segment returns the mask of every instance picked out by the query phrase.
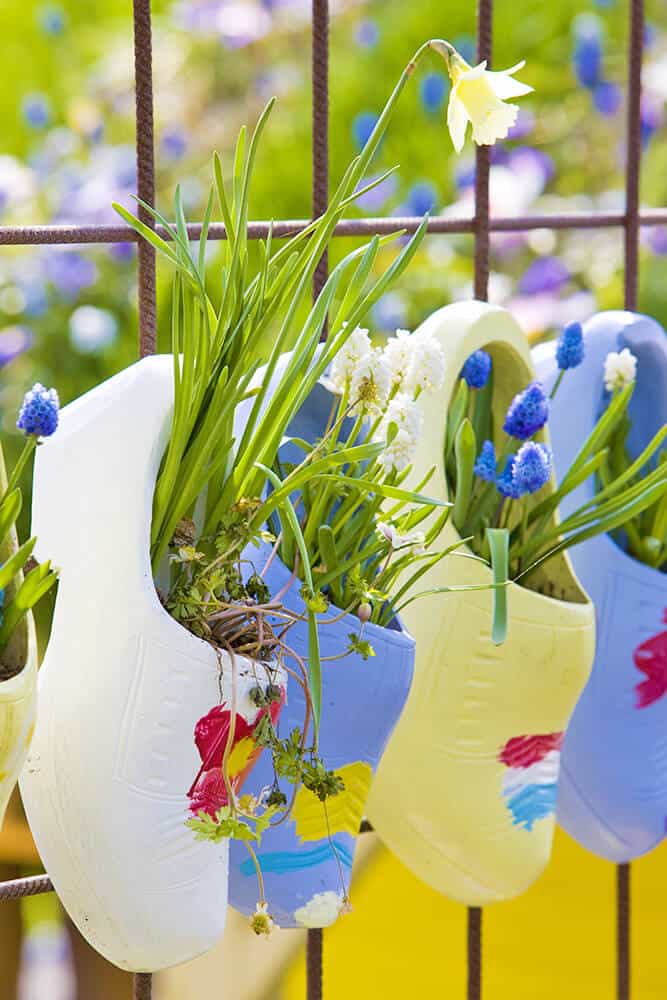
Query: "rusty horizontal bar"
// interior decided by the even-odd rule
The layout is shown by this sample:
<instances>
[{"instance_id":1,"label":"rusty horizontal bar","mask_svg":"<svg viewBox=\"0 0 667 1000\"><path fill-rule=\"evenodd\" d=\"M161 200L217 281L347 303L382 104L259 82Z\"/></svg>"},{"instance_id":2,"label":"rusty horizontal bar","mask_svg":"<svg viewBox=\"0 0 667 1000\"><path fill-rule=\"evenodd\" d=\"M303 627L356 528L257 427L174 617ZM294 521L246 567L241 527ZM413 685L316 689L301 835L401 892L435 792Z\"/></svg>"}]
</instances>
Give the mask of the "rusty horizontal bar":
<instances>
[{"instance_id":1,"label":"rusty horizontal bar","mask_svg":"<svg viewBox=\"0 0 667 1000\"><path fill-rule=\"evenodd\" d=\"M0 902L14 900L25 897L51 892L53 891L53 886L48 875L40 875L12 880L0 883Z\"/></svg>"},{"instance_id":2,"label":"rusty horizontal bar","mask_svg":"<svg viewBox=\"0 0 667 1000\"><path fill-rule=\"evenodd\" d=\"M36 226L0 227L0 245L54 245L138 242L139 238L132 228L121 225L94 226L38 225ZM540 229L568 230L622 227L627 224L626 214L621 211L605 213L571 213L560 215L534 215L490 218L490 229L494 232L519 232ZM355 220L342 220L337 226L334 233L337 237L384 235L403 229L413 233L422 221L420 217L373 217ZM475 219L434 217L428 223L428 232L435 234L462 234L475 232ZM302 230L309 224L309 220L280 220L273 223L273 238L290 236ZM639 213L640 226L654 226L667 225L667 208L655 208ZM248 239L264 239L269 231L269 221L256 221L248 224ZM223 224L212 224L208 236L215 241L227 238ZM195 223L188 226L188 231L193 240L201 235L201 224ZM169 238L163 226L158 226L155 231L164 238Z\"/></svg>"}]
</instances>

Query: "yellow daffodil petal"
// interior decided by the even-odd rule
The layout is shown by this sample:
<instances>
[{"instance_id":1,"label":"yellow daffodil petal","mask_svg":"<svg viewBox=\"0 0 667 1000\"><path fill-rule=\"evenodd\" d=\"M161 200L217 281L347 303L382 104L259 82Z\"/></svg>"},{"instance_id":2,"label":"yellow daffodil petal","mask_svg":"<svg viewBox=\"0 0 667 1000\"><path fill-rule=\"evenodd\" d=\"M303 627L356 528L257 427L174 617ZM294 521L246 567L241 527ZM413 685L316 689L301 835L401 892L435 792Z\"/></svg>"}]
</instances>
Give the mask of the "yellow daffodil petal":
<instances>
[{"instance_id":1,"label":"yellow daffodil petal","mask_svg":"<svg viewBox=\"0 0 667 1000\"><path fill-rule=\"evenodd\" d=\"M491 78L489 82L496 96L501 100L505 100L525 95L532 92L534 88L517 80L514 79L509 75L510 71L504 72L491 72L487 75Z\"/></svg>"},{"instance_id":2,"label":"yellow daffodil petal","mask_svg":"<svg viewBox=\"0 0 667 1000\"><path fill-rule=\"evenodd\" d=\"M511 105L498 101L495 107L489 108L486 114L477 121L473 120L473 141L479 145L493 145L497 140L506 138L510 128L515 124L519 108L515 105Z\"/></svg>"},{"instance_id":3,"label":"yellow daffodil petal","mask_svg":"<svg viewBox=\"0 0 667 1000\"><path fill-rule=\"evenodd\" d=\"M485 60L474 67L470 68L461 74L460 79L468 81L478 79L484 75L486 71L487 61Z\"/></svg>"},{"instance_id":4,"label":"yellow daffodil petal","mask_svg":"<svg viewBox=\"0 0 667 1000\"><path fill-rule=\"evenodd\" d=\"M458 97L458 84L455 84L451 89L447 112L447 123L454 148L457 154L461 152L464 144L468 121L468 116L464 106Z\"/></svg>"}]
</instances>

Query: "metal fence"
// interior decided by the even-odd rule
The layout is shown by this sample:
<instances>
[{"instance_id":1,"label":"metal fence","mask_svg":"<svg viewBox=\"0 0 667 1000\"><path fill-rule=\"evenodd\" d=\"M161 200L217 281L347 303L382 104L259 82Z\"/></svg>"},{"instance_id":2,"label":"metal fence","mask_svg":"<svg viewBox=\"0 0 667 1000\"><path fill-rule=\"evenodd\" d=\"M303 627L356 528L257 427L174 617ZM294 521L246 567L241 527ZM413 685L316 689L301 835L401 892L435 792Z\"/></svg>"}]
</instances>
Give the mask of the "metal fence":
<instances>
[{"instance_id":1,"label":"metal fence","mask_svg":"<svg viewBox=\"0 0 667 1000\"><path fill-rule=\"evenodd\" d=\"M625 204L624 212L597 212L489 218L490 147L476 148L475 208L473 218L432 218L427 226L430 233L474 233L474 290L476 298L486 300L488 292L490 233L542 229L580 229L623 228L624 234L625 273L624 304L629 310L637 306L639 227L667 224L667 209L639 210L641 68L644 33L644 0L628 0L627 118L626 125ZM42 226L0 227L0 245L91 244L138 241L139 315L139 352L142 357L156 350L156 286L155 251L128 226ZM151 7L150 0L133 0L136 96L136 145L139 198L153 205L155 193ZM312 0L312 213L315 218L326 209L328 198L328 108L329 0ZM617 865L616 916L616 1000L630 1000L631 865ZM482 1000L482 910L469 907L467 934L467 1000ZM419 217L341 221L336 230L336 236L365 236L393 232L399 227L413 233L421 221ZM307 948L307 1000L323 1000L323 931L309 930ZM53 891L48 874L0 883L0 902ZM477 24L478 57L491 61L492 52L493 0L479 0ZM152 993L152 975L138 973L134 978L134 1000L149 1000ZM305 227L309 220L280 220L273 224L273 237L291 234ZM327 276L327 260L323 257L314 276L314 295L319 292ZM248 229L248 238L257 239L268 235L268 222L251 222ZM211 225L209 232L210 239L225 239L224 225ZM167 236L144 209L138 210L142 221ZM189 225L190 236L199 237L201 225ZM363 822L361 832L371 830L369 823Z\"/></svg>"}]
</instances>

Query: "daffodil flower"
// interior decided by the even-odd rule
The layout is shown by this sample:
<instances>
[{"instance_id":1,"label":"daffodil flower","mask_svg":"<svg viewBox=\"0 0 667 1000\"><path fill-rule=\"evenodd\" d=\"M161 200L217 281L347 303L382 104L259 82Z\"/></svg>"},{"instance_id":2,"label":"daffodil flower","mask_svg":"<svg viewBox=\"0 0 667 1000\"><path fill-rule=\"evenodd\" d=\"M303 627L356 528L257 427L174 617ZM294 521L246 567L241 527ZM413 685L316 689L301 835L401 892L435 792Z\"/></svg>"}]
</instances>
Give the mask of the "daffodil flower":
<instances>
[{"instance_id":1,"label":"daffodil flower","mask_svg":"<svg viewBox=\"0 0 667 1000\"><path fill-rule=\"evenodd\" d=\"M507 99L522 96L531 92L533 88L513 78L514 74L523 68L526 62L522 61L507 70L496 72L488 71L486 60L473 68L447 43L431 42L431 46L446 59L452 85L447 112L447 123L455 150L460 153L464 144L468 123L472 123L472 138L479 145L492 145L498 140L506 137L510 128L515 124L519 108L515 105L505 103Z\"/></svg>"}]
</instances>

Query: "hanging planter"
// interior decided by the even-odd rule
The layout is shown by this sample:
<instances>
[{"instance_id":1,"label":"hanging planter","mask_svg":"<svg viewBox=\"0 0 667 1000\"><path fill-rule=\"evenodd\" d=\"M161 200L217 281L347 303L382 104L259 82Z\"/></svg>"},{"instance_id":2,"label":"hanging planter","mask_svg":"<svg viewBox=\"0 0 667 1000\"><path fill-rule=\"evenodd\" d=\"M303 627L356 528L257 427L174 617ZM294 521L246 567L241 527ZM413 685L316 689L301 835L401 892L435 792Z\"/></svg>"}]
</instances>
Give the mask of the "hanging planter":
<instances>
[{"instance_id":1,"label":"hanging planter","mask_svg":"<svg viewBox=\"0 0 667 1000\"><path fill-rule=\"evenodd\" d=\"M369 798L368 816L383 840L409 868L434 888L472 906L517 896L537 878L550 857L562 734L589 672L593 649L593 607L575 577L567 557L561 553L533 574L531 588L513 583L495 597L488 590L427 596L405 612L406 624L417 640L415 678L409 700L379 767ZM418 482L434 463L438 468L427 486L431 494L448 500L450 491L442 464L446 446L446 419L465 361L480 348L489 353L493 366L492 423L498 426L512 398L534 375L524 335L507 311L474 301L440 309L420 328L437 339L446 355L445 387L425 402L424 430L409 482ZM478 559L459 557L445 559L421 579L424 589L493 583L490 569ZM496 646L492 640L492 604L507 599L507 640ZM451 519L442 531L445 546L461 540Z\"/></svg>"},{"instance_id":2,"label":"hanging planter","mask_svg":"<svg viewBox=\"0 0 667 1000\"><path fill-rule=\"evenodd\" d=\"M412 677L415 643L398 619L389 628L367 622L362 635L375 654L364 658L359 653L349 652L350 638L360 632L359 617L344 613L332 604L318 624L322 667L322 718L317 751L344 784L344 790L323 803L303 785L297 790L289 817L265 832L257 857L272 915L280 927L326 927L334 922L348 899L352 864L358 833L374 771L407 698ZM302 616L306 612L300 584L276 555L271 558L272 547L266 544L245 554L265 580L271 594L281 594L283 604ZM230 905L250 915L257 899L256 870L242 843L232 844L230 867ZM289 431L300 439L317 440L323 434L331 409L331 395L317 385ZM279 735L303 726L306 706L303 688L290 678L287 702L280 719ZM255 794L274 785L290 796L289 784L277 782L270 753L262 756L247 785ZM305 618L290 630L290 646L304 661L308 655L308 627Z\"/></svg>"},{"instance_id":3,"label":"hanging planter","mask_svg":"<svg viewBox=\"0 0 667 1000\"><path fill-rule=\"evenodd\" d=\"M667 577L664 572L666 520L645 516L643 538L627 527L622 536L604 534L587 540L573 550L572 563L595 604L597 620L597 649L593 672L572 717L563 746L557 819L582 846L611 861L625 862L652 849L664 839L667 810L667 761L663 752L667 715ZM667 338L661 327L648 317L626 312L598 313L584 325L585 356L582 364L563 379L552 405L554 415L552 437L556 469L567 468L572 462L584 436L590 432L609 398L603 383L605 358L612 352L629 351L636 359L636 380L628 411L631 427L627 442L630 457L636 459L656 433L664 438L667 421ZM552 345L540 345L533 354L545 386L552 387L559 373ZM577 503L588 502L600 488L592 474L561 505L565 517ZM626 352L620 359L632 363ZM607 442L611 454L615 446Z\"/></svg>"},{"instance_id":4,"label":"hanging planter","mask_svg":"<svg viewBox=\"0 0 667 1000\"><path fill-rule=\"evenodd\" d=\"M41 710L21 788L30 826L43 862L68 913L86 939L112 963L133 971L153 971L191 959L214 945L224 930L228 879L228 840L198 842L184 824L193 809L226 801L220 766L234 706L236 730L228 770L235 791L253 761L251 731L262 714L247 696L252 687L272 683L284 690L284 677L267 665L221 653L179 625L164 609L155 590L149 552L153 491L170 424L173 399L172 358L163 356L142 360L63 409L60 433L41 448L36 461L33 520L41 545L61 566L61 580L50 643L40 674Z\"/></svg>"}]
</instances>

